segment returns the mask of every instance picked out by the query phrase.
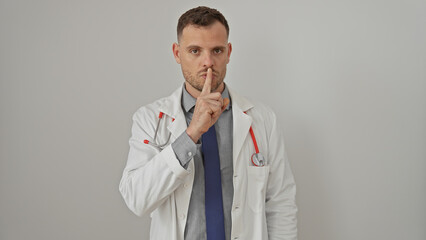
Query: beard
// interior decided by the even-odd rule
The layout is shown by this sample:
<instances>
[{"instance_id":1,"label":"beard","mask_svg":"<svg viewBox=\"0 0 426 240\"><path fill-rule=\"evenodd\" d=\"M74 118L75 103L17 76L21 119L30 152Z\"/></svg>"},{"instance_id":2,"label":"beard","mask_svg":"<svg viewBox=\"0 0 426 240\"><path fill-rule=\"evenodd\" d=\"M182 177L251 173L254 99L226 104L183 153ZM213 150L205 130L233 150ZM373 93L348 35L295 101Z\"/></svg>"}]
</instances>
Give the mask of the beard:
<instances>
[{"instance_id":1,"label":"beard","mask_svg":"<svg viewBox=\"0 0 426 240\"><path fill-rule=\"evenodd\" d=\"M182 69L183 74L186 81L187 82L194 88L201 92L202 91L205 80L203 77L203 74L207 74L207 69L198 72L195 76L192 72ZM220 73L212 69L212 74L214 77L214 79L212 79L212 83L211 90L213 92L223 83L226 73L226 67L222 73Z\"/></svg>"}]
</instances>

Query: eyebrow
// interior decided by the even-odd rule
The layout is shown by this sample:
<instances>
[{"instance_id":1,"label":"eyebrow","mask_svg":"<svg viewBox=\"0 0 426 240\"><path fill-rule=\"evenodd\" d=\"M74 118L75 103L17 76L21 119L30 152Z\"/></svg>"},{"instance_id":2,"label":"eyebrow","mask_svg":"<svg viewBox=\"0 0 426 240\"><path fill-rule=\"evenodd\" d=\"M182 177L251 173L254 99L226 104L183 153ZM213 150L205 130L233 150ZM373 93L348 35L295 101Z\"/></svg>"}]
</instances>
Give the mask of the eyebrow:
<instances>
[{"instance_id":1,"label":"eyebrow","mask_svg":"<svg viewBox=\"0 0 426 240\"><path fill-rule=\"evenodd\" d=\"M201 48L200 46L196 45L191 45L187 47L186 46L186 50L188 50L196 48ZM216 46L212 48L214 49L218 49L222 50L226 49L226 46Z\"/></svg>"}]
</instances>

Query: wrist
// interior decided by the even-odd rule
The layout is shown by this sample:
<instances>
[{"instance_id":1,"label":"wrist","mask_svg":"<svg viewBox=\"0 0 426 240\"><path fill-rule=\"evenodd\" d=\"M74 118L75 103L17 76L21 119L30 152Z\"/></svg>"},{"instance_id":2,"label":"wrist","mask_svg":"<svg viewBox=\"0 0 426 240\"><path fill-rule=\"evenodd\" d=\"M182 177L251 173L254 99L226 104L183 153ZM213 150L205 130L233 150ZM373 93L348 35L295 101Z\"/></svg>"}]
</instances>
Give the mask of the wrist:
<instances>
[{"instance_id":1,"label":"wrist","mask_svg":"<svg viewBox=\"0 0 426 240\"><path fill-rule=\"evenodd\" d=\"M194 130L190 127L189 126L186 130L186 132L190 138L191 138L194 143L197 143L200 138L202 134L198 131Z\"/></svg>"}]
</instances>

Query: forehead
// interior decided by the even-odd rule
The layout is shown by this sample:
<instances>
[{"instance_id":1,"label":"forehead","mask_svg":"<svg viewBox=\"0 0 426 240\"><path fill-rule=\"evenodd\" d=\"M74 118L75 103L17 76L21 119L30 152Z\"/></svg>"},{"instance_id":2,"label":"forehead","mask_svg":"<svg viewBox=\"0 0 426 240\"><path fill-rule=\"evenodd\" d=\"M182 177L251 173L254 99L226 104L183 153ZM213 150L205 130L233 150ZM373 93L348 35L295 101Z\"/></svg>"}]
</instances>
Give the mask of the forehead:
<instances>
[{"instance_id":1,"label":"forehead","mask_svg":"<svg viewBox=\"0 0 426 240\"><path fill-rule=\"evenodd\" d=\"M226 29L224 25L218 21L208 26L188 25L184 28L180 37L180 44L187 45L200 45L198 46L205 45L215 44L226 45L228 40Z\"/></svg>"}]
</instances>

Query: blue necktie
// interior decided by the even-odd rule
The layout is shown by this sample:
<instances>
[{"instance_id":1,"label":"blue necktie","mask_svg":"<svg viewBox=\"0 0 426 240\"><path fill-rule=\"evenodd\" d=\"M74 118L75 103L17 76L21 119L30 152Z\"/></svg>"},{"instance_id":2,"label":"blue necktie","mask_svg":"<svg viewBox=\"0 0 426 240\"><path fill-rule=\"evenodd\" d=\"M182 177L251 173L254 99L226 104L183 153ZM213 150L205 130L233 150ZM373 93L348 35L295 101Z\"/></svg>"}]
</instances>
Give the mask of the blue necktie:
<instances>
[{"instance_id":1,"label":"blue necktie","mask_svg":"<svg viewBox=\"0 0 426 240\"><path fill-rule=\"evenodd\" d=\"M225 240L224 217L223 208L222 191L221 180L220 161L215 128L214 124L207 132L202 135L202 149L204 157L205 181L205 206L206 222L207 240Z\"/></svg>"}]
</instances>

